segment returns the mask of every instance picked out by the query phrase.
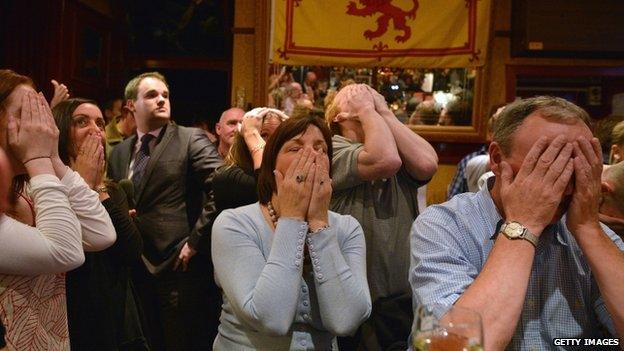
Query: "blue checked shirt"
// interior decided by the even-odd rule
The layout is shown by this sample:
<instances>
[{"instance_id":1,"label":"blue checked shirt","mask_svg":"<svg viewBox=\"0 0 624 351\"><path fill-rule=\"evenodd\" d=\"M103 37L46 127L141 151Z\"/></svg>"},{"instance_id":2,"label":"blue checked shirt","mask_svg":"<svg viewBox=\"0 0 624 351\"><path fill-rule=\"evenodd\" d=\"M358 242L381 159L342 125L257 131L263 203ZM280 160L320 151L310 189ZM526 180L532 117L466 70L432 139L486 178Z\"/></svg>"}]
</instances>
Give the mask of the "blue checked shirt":
<instances>
[{"instance_id":1,"label":"blue checked shirt","mask_svg":"<svg viewBox=\"0 0 624 351\"><path fill-rule=\"evenodd\" d=\"M487 154L487 146L483 146L476 151L469 154L460 160L457 167L457 170L448 188L447 199L450 200L454 196L458 194L468 192L468 182L466 178L465 172L468 161L476 156L483 155Z\"/></svg>"},{"instance_id":2,"label":"blue checked shirt","mask_svg":"<svg viewBox=\"0 0 624 351\"><path fill-rule=\"evenodd\" d=\"M609 337L616 335L615 328L601 296L589 266L573 236L567 229L564 218L543 232L537 247L522 313L514 335L506 350L565 350L553 345L553 338ZM438 303L448 305L453 305L475 279L481 270L493 246L498 226L502 219L495 206L487 187L476 193L467 193L456 196L446 203L428 207L415 221L411 230L411 262L409 279L413 292L413 305ZM603 231L624 251L623 241L603 224Z\"/></svg>"}]
</instances>

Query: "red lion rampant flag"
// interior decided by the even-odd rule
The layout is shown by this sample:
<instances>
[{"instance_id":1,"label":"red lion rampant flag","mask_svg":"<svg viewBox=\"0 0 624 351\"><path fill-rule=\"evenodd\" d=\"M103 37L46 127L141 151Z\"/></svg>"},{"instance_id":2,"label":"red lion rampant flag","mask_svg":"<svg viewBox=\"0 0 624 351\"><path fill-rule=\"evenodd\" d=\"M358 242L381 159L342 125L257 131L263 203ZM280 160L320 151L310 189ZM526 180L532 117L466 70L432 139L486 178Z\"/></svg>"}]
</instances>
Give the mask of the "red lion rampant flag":
<instances>
[{"instance_id":1,"label":"red lion rampant flag","mask_svg":"<svg viewBox=\"0 0 624 351\"><path fill-rule=\"evenodd\" d=\"M441 68L452 67L472 67L484 65L490 26L491 0L298 0L273 0L271 55L274 62L290 65L341 65L367 67L380 66Z\"/></svg>"}]
</instances>

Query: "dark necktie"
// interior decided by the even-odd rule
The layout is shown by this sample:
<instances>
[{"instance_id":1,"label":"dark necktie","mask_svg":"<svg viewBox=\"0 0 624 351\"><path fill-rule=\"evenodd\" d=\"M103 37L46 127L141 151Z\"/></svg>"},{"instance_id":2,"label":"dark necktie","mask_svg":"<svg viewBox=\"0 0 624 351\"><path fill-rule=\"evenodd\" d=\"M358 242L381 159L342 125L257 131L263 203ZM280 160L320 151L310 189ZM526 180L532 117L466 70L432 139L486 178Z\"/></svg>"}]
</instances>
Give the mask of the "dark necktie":
<instances>
[{"instance_id":1,"label":"dark necktie","mask_svg":"<svg viewBox=\"0 0 624 351\"><path fill-rule=\"evenodd\" d=\"M152 134L146 134L141 137L141 145L136 155L134 165L134 169L132 177L132 181L135 187L138 187L143 176L147 165L150 158L150 148L149 148L151 140L155 138Z\"/></svg>"}]
</instances>

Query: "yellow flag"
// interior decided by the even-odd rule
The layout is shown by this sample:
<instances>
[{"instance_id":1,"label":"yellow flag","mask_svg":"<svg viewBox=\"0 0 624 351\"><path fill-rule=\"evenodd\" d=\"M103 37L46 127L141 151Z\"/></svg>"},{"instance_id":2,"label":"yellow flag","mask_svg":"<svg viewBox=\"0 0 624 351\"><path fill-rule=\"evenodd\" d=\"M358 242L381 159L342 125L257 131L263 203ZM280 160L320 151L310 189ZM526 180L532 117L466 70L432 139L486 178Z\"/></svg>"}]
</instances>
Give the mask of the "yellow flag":
<instances>
[{"instance_id":1,"label":"yellow flag","mask_svg":"<svg viewBox=\"0 0 624 351\"><path fill-rule=\"evenodd\" d=\"M271 53L274 62L289 65L333 65L367 67L379 66L425 68L472 67L484 65L489 33L491 0L361 0L357 1L341 0L273 0Z\"/></svg>"}]
</instances>

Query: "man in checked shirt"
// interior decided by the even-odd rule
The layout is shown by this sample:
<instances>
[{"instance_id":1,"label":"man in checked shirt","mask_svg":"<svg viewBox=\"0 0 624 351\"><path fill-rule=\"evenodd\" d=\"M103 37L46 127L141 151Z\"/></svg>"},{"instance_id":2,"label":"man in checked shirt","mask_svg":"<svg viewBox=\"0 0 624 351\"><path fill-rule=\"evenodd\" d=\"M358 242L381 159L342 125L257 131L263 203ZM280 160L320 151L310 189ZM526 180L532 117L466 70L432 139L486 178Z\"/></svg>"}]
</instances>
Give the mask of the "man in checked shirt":
<instances>
[{"instance_id":1,"label":"man in checked shirt","mask_svg":"<svg viewBox=\"0 0 624 351\"><path fill-rule=\"evenodd\" d=\"M495 176L489 179L488 186L476 193L461 194L441 205L430 207L416 219L411 232L411 254L410 280L414 306L436 303L466 307L480 312L483 322L485 350L532 350L563 349L553 344L553 338L595 338L624 336L624 245L621 239L599 221L602 161L600 146L589 127L589 117L584 110L562 99L551 97L536 97L515 102L507 106L497 121L492 142L489 148L490 166Z\"/></svg>"}]
</instances>

